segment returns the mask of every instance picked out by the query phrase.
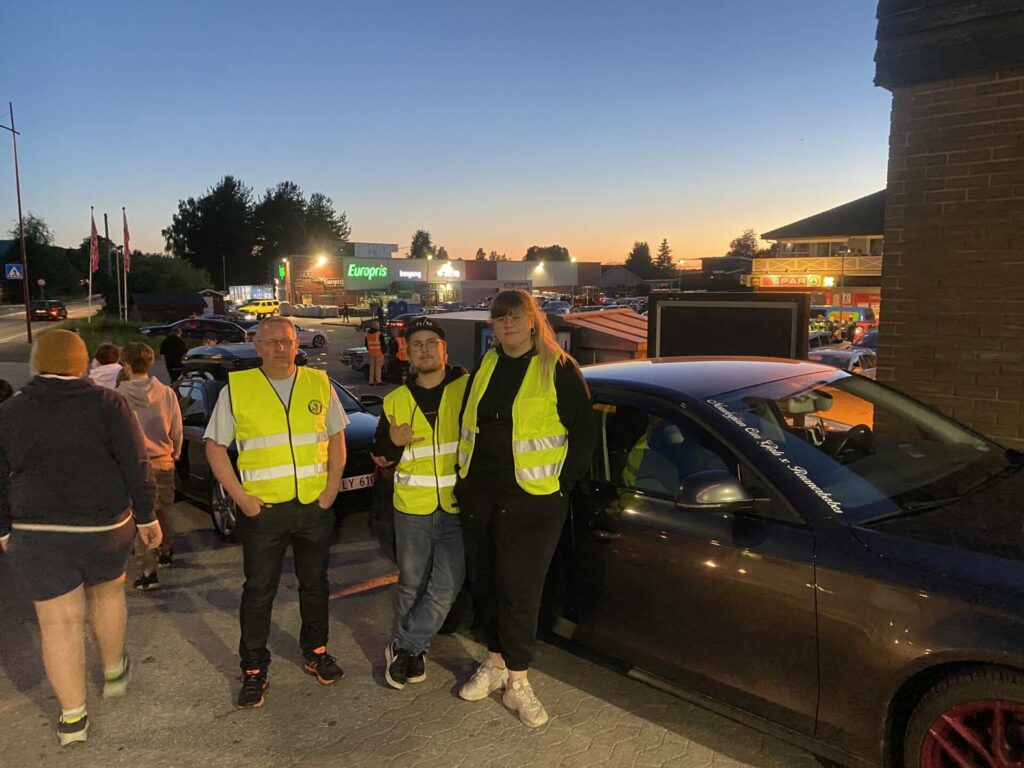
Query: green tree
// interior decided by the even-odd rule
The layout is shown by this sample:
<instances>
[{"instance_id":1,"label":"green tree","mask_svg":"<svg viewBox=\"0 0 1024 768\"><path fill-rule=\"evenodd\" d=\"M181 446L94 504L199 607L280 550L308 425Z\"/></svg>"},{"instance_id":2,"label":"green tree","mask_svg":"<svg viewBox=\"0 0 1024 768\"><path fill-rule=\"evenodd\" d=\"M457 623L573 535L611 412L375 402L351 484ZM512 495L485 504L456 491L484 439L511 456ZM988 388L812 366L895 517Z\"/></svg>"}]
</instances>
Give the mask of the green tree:
<instances>
[{"instance_id":1,"label":"green tree","mask_svg":"<svg viewBox=\"0 0 1024 768\"><path fill-rule=\"evenodd\" d=\"M475 260L486 260L487 255L483 248L478 248L475 255Z\"/></svg>"},{"instance_id":2,"label":"green tree","mask_svg":"<svg viewBox=\"0 0 1024 768\"><path fill-rule=\"evenodd\" d=\"M639 277L646 279L650 279L655 275L656 269L653 264L649 246L647 242L643 241L636 241L632 249L627 256L625 262L624 266Z\"/></svg>"},{"instance_id":3,"label":"green tree","mask_svg":"<svg viewBox=\"0 0 1024 768\"><path fill-rule=\"evenodd\" d=\"M194 293L210 287L212 283L208 273L195 267L188 261L167 255L155 254L145 254L134 250L129 275L129 293ZM103 292L105 299L105 314L116 314L118 305L116 281L111 278L105 278L98 292Z\"/></svg>"},{"instance_id":4,"label":"green tree","mask_svg":"<svg viewBox=\"0 0 1024 768\"><path fill-rule=\"evenodd\" d=\"M759 239L752 229L747 229L741 235L730 242L729 250L724 256L731 257L736 257L755 258L762 252L758 247Z\"/></svg>"},{"instance_id":5,"label":"green tree","mask_svg":"<svg viewBox=\"0 0 1024 768\"><path fill-rule=\"evenodd\" d=\"M226 289L226 281L238 284L261 283L267 279L266 264L254 258L256 239L252 190L233 176L225 176L201 197L179 201L178 212L173 216L171 225L162 231L168 253L215 277L213 282L218 288Z\"/></svg>"},{"instance_id":6,"label":"green tree","mask_svg":"<svg viewBox=\"0 0 1024 768\"><path fill-rule=\"evenodd\" d=\"M253 215L256 233L256 253L262 263L266 265L288 255L306 252L309 241L309 233L307 227L307 204L301 189L294 182L284 181L267 190L254 209Z\"/></svg>"},{"instance_id":7,"label":"green tree","mask_svg":"<svg viewBox=\"0 0 1024 768\"><path fill-rule=\"evenodd\" d=\"M654 262L655 266L663 273L669 276L675 273L675 264L671 254L672 252L667 239L663 239L658 249L657 256Z\"/></svg>"},{"instance_id":8,"label":"green tree","mask_svg":"<svg viewBox=\"0 0 1024 768\"><path fill-rule=\"evenodd\" d=\"M497 251L493 250L487 256L488 260L493 261L505 261L509 260L506 254L502 253L500 255Z\"/></svg>"},{"instance_id":9,"label":"green tree","mask_svg":"<svg viewBox=\"0 0 1024 768\"><path fill-rule=\"evenodd\" d=\"M25 249L28 267L30 298L37 298L42 294L36 280L43 279L46 283L44 290L46 296L70 297L84 294L85 290L81 285L81 281L86 275L84 262L79 269L73 257L73 251L53 245L54 234L41 216L30 213L23 219L25 238ZM15 303L22 303L24 293L21 280L4 282L4 300ZM15 219L8 235L16 241L10 252L8 262L20 261L21 255L18 223Z\"/></svg>"},{"instance_id":10,"label":"green tree","mask_svg":"<svg viewBox=\"0 0 1024 768\"><path fill-rule=\"evenodd\" d=\"M412 238L409 258L425 258L429 255L433 256L433 247L430 234L427 230L418 229L414 234Z\"/></svg>"},{"instance_id":11,"label":"green tree","mask_svg":"<svg viewBox=\"0 0 1024 768\"><path fill-rule=\"evenodd\" d=\"M444 246L439 246L435 254L435 259L440 260L449 260L449 254Z\"/></svg>"},{"instance_id":12,"label":"green tree","mask_svg":"<svg viewBox=\"0 0 1024 768\"><path fill-rule=\"evenodd\" d=\"M554 245L543 247L535 245L530 247L524 256L523 260L528 262L535 261L570 262L570 257L568 249L556 244Z\"/></svg>"},{"instance_id":13,"label":"green tree","mask_svg":"<svg viewBox=\"0 0 1024 768\"><path fill-rule=\"evenodd\" d=\"M311 252L327 252L340 255L351 234L351 227L348 221L346 212L336 213L332 199L321 193L312 193L309 198L306 208L306 228L308 235L308 247Z\"/></svg>"},{"instance_id":14,"label":"green tree","mask_svg":"<svg viewBox=\"0 0 1024 768\"><path fill-rule=\"evenodd\" d=\"M52 246L54 241L54 234L43 218L31 212L23 219L24 233L27 247L31 244L39 246ZM17 219L15 220L8 234L11 239L20 240L20 232Z\"/></svg>"}]
</instances>

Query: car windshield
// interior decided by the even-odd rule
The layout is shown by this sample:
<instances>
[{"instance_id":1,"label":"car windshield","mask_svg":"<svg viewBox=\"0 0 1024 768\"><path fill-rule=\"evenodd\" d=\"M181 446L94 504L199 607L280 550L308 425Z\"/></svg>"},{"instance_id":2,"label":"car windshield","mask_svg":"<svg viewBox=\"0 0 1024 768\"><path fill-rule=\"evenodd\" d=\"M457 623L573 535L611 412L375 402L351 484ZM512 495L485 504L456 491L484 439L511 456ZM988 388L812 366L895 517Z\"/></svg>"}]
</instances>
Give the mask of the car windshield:
<instances>
[{"instance_id":1,"label":"car windshield","mask_svg":"<svg viewBox=\"0 0 1024 768\"><path fill-rule=\"evenodd\" d=\"M337 382L332 380L332 384L339 397L342 407L346 413L362 412L364 409L351 393Z\"/></svg>"},{"instance_id":2,"label":"car windshield","mask_svg":"<svg viewBox=\"0 0 1024 768\"><path fill-rule=\"evenodd\" d=\"M842 513L853 522L919 508L970 492L1010 467L1005 450L923 405L863 377L837 372L811 374L767 383L709 398L708 403L730 422L740 427L746 438L795 475L836 513Z\"/></svg>"},{"instance_id":3,"label":"car windshield","mask_svg":"<svg viewBox=\"0 0 1024 768\"><path fill-rule=\"evenodd\" d=\"M826 365L846 370L850 363L851 357L846 355L823 353L815 353L813 357L814 361Z\"/></svg>"}]
</instances>

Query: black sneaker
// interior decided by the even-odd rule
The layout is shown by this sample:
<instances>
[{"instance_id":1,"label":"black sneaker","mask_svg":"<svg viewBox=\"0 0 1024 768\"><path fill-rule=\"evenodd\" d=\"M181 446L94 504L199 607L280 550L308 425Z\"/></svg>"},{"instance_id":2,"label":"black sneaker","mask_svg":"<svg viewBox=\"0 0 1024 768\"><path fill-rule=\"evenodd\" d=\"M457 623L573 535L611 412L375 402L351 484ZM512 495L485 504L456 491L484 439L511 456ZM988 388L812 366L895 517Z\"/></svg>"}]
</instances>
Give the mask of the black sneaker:
<instances>
[{"instance_id":1,"label":"black sneaker","mask_svg":"<svg viewBox=\"0 0 1024 768\"><path fill-rule=\"evenodd\" d=\"M325 647L321 646L305 656L304 672L316 677L318 682L322 685L329 685L342 678L345 674L334 657L327 653Z\"/></svg>"},{"instance_id":2,"label":"black sneaker","mask_svg":"<svg viewBox=\"0 0 1024 768\"><path fill-rule=\"evenodd\" d=\"M173 566L173 551L169 551L165 553L163 552L160 553L159 558L158 567L164 568Z\"/></svg>"},{"instance_id":3,"label":"black sneaker","mask_svg":"<svg viewBox=\"0 0 1024 768\"><path fill-rule=\"evenodd\" d=\"M60 745L65 746L77 742L85 742L87 738L89 726L88 715L84 714L79 718L71 722L65 722L63 715L59 715L57 727L57 734Z\"/></svg>"},{"instance_id":4,"label":"black sneaker","mask_svg":"<svg viewBox=\"0 0 1024 768\"><path fill-rule=\"evenodd\" d=\"M410 663L415 657L412 653L404 649L395 647L395 642L393 641L386 647L385 654L386 663L385 674L385 679L390 686L399 690L403 689L409 680L409 671Z\"/></svg>"},{"instance_id":5,"label":"black sneaker","mask_svg":"<svg viewBox=\"0 0 1024 768\"><path fill-rule=\"evenodd\" d=\"M236 703L239 708L260 708L264 703L264 693L269 686L267 669L245 670L242 676L242 686L239 692Z\"/></svg>"},{"instance_id":6,"label":"black sneaker","mask_svg":"<svg viewBox=\"0 0 1024 768\"><path fill-rule=\"evenodd\" d=\"M426 680L425 663L425 653L421 653L416 655L411 656L407 670L407 683L419 683Z\"/></svg>"},{"instance_id":7,"label":"black sneaker","mask_svg":"<svg viewBox=\"0 0 1024 768\"><path fill-rule=\"evenodd\" d=\"M145 591L157 590L161 587L157 573L155 571L148 575L144 575L135 581L134 584L135 589Z\"/></svg>"}]
</instances>

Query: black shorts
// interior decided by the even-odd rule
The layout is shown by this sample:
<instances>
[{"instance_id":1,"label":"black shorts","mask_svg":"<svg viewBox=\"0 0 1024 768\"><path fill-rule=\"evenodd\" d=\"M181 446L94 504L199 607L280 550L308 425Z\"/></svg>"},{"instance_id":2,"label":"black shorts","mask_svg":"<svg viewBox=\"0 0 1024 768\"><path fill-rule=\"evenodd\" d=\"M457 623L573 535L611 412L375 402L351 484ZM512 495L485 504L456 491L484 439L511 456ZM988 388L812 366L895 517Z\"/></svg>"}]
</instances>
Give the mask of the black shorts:
<instances>
[{"instance_id":1,"label":"black shorts","mask_svg":"<svg viewBox=\"0 0 1024 768\"><path fill-rule=\"evenodd\" d=\"M125 572L136 531L135 523L131 521L113 530L97 532L84 532L40 531L16 529L12 531L8 555L26 588L31 600L37 602L55 598L72 591L81 585L94 586L119 578Z\"/></svg>"}]
</instances>

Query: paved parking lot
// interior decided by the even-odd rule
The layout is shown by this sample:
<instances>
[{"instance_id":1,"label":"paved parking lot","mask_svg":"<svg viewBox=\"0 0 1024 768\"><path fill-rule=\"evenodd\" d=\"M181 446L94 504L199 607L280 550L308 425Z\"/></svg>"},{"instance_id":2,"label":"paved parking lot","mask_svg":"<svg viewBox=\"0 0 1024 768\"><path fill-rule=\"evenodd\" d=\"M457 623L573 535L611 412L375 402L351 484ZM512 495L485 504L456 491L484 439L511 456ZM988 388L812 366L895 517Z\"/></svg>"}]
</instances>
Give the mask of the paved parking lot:
<instances>
[{"instance_id":1,"label":"paved parking lot","mask_svg":"<svg viewBox=\"0 0 1024 768\"><path fill-rule=\"evenodd\" d=\"M390 629L392 592L387 583L394 567L378 555L362 513L347 518L332 552L331 649L346 670L346 678L330 688L318 686L298 665L297 640L299 624L296 582L288 566L277 600L271 646L275 655L266 705L260 710L237 711L232 702L237 689L237 612L241 581L240 547L219 542L203 511L182 502L174 508L183 533L176 539L174 568L160 572L164 588L152 593L129 592L129 646L136 669L128 697L104 703L98 695L102 675L94 649L90 648L90 741L61 750L52 732L57 706L43 675L32 606L21 596L8 566L0 561L0 766L58 765L73 767L168 766L303 768L318 766L661 766L734 766L811 768L817 763L810 755L553 646L542 643L531 679L552 716L549 724L535 731L526 729L502 706L498 695L479 703L465 703L453 695L484 649L464 635L438 638L429 656L426 682L395 692L383 682L383 650Z\"/></svg>"}]
</instances>

